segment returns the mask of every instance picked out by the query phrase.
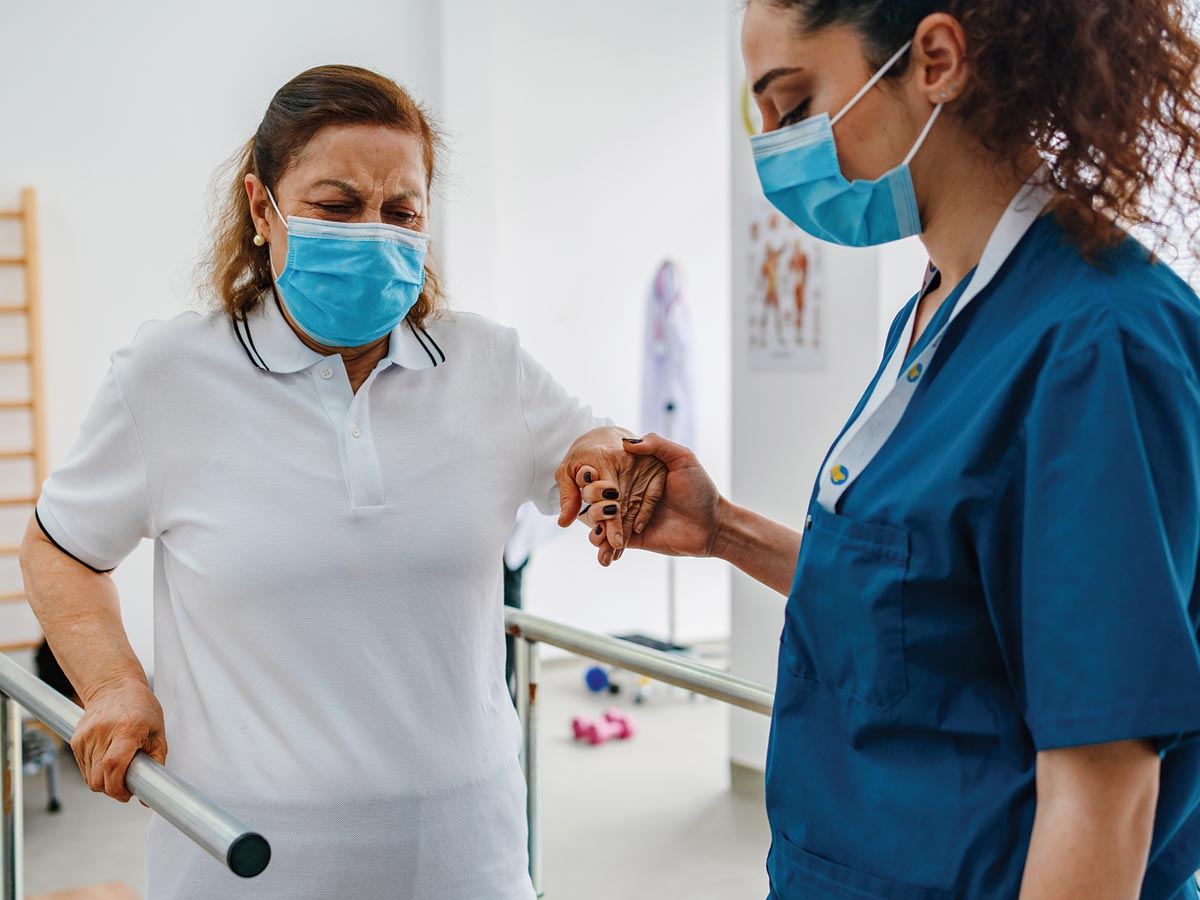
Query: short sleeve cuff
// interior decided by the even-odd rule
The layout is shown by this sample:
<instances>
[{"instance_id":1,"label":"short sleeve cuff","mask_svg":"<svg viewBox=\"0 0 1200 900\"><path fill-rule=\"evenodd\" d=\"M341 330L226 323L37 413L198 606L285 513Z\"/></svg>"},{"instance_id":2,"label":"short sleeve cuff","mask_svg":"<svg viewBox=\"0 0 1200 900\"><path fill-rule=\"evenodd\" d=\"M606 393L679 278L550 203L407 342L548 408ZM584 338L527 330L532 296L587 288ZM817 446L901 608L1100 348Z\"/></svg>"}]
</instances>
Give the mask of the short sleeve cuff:
<instances>
[{"instance_id":1,"label":"short sleeve cuff","mask_svg":"<svg viewBox=\"0 0 1200 900\"><path fill-rule=\"evenodd\" d=\"M1194 694L1141 702L1098 710L1058 716L1042 716L1028 723L1037 751L1133 740L1152 740L1160 750L1166 749L1178 742L1181 736L1200 732L1200 692Z\"/></svg>"},{"instance_id":2,"label":"short sleeve cuff","mask_svg":"<svg viewBox=\"0 0 1200 900\"><path fill-rule=\"evenodd\" d=\"M43 494L35 508L35 518L42 532L58 549L93 571L101 574L113 571L119 564L121 560L108 560L88 552L70 537L50 508L48 501Z\"/></svg>"}]
</instances>

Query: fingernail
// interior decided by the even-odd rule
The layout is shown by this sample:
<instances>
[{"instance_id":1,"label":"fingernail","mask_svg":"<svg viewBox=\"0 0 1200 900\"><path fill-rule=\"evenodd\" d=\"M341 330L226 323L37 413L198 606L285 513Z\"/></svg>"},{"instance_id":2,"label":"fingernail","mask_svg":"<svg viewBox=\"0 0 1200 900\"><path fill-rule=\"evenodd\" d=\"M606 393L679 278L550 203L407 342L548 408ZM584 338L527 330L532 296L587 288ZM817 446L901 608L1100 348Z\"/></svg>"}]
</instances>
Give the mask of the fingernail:
<instances>
[{"instance_id":1,"label":"fingernail","mask_svg":"<svg viewBox=\"0 0 1200 900\"><path fill-rule=\"evenodd\" d=\"M603 498L609 500L615 500L619 499L619 490L615 489L608 489L603 492Z\"/></svg>"},{"instance_id":2,"label":"fingernail","mask_svg":"<svg viewBox=\"0 0 1200 900\"><path fill-rule=\"evenodd\" d=\"M620 560L623 554L623 549L621 549L616 551L614 555L614 561Z\"/></svg>"},{"instance_id":3,"label":"fingernail","mask_svg":"<svg viewBox=\"0 0 1200 900\"><path fill-rule=\"evenodd\" d=\"M638 523L635 527L635 534L641 534L645 529L647 523Z\"/></svg>"},{"instance_id":4,"label":"fingernail","mask_svg":"<svg viewBox=\"0 0 1200 900\"><path fill-rule=\"evenodd\" d=\"M593 482L594 480L592 473L588 472L584 472L584 481L589 484Z\"/></svg>"},{"instance_id":5,"label":"fingernail","mask_svg":"<svg viewBox=\"0 0 1200 900\"><path fill-rule=\"evenodd\" d=\"M611 516L616 515L619 509L618 505L611 505L603 507L603 514Z\"/></svg>"},{"instance_id":6,"label":"fingernail","mask_svg":"<svg viewBox=\"0 0 1200 900\"><path fill-rule=\"evenodd\" d=\"M603 525L598 525L595 530L595 535L599 535L603 533L604 529Z\"/></svg>"},{"instance_id":7,"label":"fingernail","mask_svg":"<svg viewBox=\"0 0 1200 900\"><path fill-rule=\"evenodd\" d=\"M604 559L604 566L608 566L612 561L612 553L606 553Z\"/></svg>"},{"instance_id":8,"label":"fingernail","mask_svg":"<svg viewBox=\"0 0 1200 900\"><path fill-rule=\"evenodd\" d=\"M635 444L639 444L643 442L643 439L626 438L622 438L625 443Z\"/></svg>"}]
</instances>

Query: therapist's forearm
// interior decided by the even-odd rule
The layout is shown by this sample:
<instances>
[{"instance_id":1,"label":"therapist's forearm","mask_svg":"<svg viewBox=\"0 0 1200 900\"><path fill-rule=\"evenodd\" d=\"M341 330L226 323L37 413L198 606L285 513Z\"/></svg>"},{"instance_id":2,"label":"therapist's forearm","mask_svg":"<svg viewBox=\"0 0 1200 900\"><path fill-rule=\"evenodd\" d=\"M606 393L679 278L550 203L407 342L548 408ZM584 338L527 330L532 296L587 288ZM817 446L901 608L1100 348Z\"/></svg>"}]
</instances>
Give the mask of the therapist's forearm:
<instances>
[{"instance_id":1,"label":"therapist's forearm","mask_svg":"<svg viewBox=\"0 0 1200 900\"><path fill-rule=\"evenodd\" d=\"M31 522L21 547L20 561L29 603L57 660L86 707L92 698L109 689L118 689L131 683L147 686L145 672L133 651L122 623L117 589L110 575L94 573L61 551Z\"/></svg>"},{"instance_id":2,"label":"therapist's forearm","mask_svg":"<svg viewBox=\"0 0 1200 900\"><path fill-rule=\"evenodd\" d=\"M721 499L713 556L724 560L761 583L784 595L790 592L798 558L801 539L801 533L751 511Z\"/></svg>"},{"instance_id":3,"label":"therapist's forearm","mask_svg":"<svg viewBox=\"0 0 1200 900\"><path fill-rule=\"evenodd\" d=\"M1157 752L1145 742L1129 741L1038 753L1037 766L1037 808L1019 900L1137 900L1141 893L1152 837L1159 786L1160 761Z\"/></svg>"}]
</instances>

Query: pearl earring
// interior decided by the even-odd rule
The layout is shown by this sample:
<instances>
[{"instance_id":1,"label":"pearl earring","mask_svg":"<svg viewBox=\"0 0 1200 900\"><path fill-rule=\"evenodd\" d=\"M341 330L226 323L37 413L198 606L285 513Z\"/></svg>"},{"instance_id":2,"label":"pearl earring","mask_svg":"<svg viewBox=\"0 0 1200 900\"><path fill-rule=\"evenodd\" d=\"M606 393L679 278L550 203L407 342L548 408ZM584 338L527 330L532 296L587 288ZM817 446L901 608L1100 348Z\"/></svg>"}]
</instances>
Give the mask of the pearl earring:
<instances>
[{"instance_id":1,"label":"pearl earring","mask_svg":"<svg viewBox=\"0 0 1200 900\"><path fill-rule=\"evenodd\" d=\"M947 92L943 91L940 94L940 100L945 101L949 98Z\"/></svg>"},{"instance_id":2,"label":"pearl earring","mask_svg":"<svg viewBox=\"0 0 1200 900\"><path fill-rule=\"evenodd\" d=\"M260 234L256 234L253 239L253 242L256 247L262 247L266 242L264 237Z\"/></svg>"}]
</instances>

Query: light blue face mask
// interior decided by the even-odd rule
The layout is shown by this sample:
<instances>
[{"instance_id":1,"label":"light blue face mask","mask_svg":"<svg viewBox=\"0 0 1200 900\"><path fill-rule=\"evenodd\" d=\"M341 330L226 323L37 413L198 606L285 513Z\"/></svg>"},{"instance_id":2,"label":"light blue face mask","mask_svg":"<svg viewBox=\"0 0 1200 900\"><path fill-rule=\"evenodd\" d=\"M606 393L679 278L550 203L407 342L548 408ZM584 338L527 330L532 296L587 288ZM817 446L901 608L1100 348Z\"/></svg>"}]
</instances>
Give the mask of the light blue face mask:
<instances>
[{"instance_id":1,"label":"light blue face mask","mask_svg":"<svg viewBox=\"0 0 1200 900\"><path fill-rule=\"evenodd\" d=\"M875 181L848 181L841 172L833 127L870 91L911 47L911 41L904 45L832 119L824 112L785 128L753 137L751 143L760 180L766 196L778 210L811 235L836 244L852 247L875 246L921 233L922 227L909 165L925 141L943 106L939 103L903 163Z\"/></svg>"},{"instance_id":2,"label":"light blue face mask","mask_svg":"<svg viewBox=\"0 0 1200 900\"><path fill-rule=\"evenodd\" d=\"M327 347L357 347L376 341L400 325L419 298L425 280L425 265L429 235L385 223L344 223L289 216L284 224L288 234L288 253L283 271L275 276L281 299L292 319L310 338ZM281 221L285 220L268 188L268 195Z\"/></svg>"}]
</instances>

